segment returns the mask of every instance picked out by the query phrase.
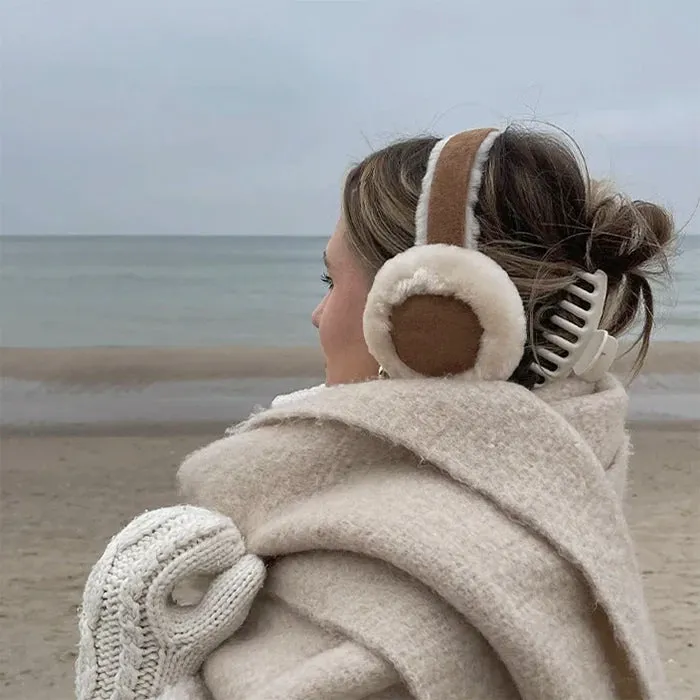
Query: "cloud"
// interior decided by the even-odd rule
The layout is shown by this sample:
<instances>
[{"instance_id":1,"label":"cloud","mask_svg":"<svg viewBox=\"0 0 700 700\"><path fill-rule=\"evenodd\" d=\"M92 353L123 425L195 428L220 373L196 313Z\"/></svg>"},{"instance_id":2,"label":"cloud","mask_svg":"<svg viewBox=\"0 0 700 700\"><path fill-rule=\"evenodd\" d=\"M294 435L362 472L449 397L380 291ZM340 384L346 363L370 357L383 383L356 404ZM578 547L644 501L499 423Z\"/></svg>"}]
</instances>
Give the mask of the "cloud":
<instances>
[{"instance_id":1,"label":"cloud","mask_svg":"<svg viewBox=\"0 0 700 700\"><path fill-rule=\"evenodd\" d=\"M691 148L700 146L700 100L695 94L641 107L610 109L604 109L582 113L575 121L577 129L592 134L615 139L622 143L648 142L659 143L685 143Z\"/></svg>"},{"instance_id":2,"label":"cloud","mask_svg":"<svg viewBox=\"0 0 700 700\"><path fill-rule=\"evenodd\" d=\"M458 0L437 3L390 0L240 3L208 0L123 0L119 2L7 0L1 11L4 31L3 180L3 232L7 234L48 233L302 233L328 230L335 216L339 183L348 163L389 139L428 130L445 133L471 126L522 117L554 122L575 134L597 169L611 172L644 194L668 201L683 216L693 211L700 190L697 93L700 50L694 34L700 18L700 5L692 0L680 0L673 14L653 0L639 0L631 13L626 2L536 0L475 5Z\"/></svg>"}]
</instances>

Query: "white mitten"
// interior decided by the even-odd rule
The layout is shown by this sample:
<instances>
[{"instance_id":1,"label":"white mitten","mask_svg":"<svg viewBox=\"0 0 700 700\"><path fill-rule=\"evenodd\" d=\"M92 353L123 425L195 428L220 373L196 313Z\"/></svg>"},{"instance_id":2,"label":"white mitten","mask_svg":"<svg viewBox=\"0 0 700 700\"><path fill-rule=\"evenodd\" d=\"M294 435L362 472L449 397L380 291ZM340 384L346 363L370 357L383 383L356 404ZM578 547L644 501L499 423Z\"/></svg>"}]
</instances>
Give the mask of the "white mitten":
<instances>
[{"instance_id":1,"label":"white mitten","mask_svg":"<svg viewBox=\"0 0 700 700\"><path fill-rule=\"evenodd\" d=\"M84 592L79 624L80 646L76 669L76 694L78 700L152 700L165 694L179 697L180 689L197 686L195 677L205 658L241 626L265 577L265 565L256 555L246 554L242 536L232 521L221 514L191 506L176 506L143 513L113 538L88 578ZM194 605L180 605L172 598L175 588L201 576L211 581L200 600Z\"/></svg>"}]
</instances>

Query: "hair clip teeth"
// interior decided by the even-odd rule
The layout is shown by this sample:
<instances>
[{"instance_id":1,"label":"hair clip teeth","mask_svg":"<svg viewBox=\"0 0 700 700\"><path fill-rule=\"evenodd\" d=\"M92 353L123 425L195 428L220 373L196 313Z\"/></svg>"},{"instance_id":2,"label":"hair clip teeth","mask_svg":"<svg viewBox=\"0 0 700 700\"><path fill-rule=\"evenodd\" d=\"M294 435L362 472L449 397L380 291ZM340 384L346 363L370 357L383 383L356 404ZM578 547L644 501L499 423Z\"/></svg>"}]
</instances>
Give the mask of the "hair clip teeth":
<instances>
[{"instance_id":1,"label":"hair clip teeth","mask_svg":"<svg viewBox=\"0 0 700 700\"><path fill-rule=\"evenodd\" d=\"M578 278L582 279L590 284L595 287L600 287L600 282L599 273L602 271L599 271L595 273L585 272L581 272L577 273Z\"/></svg>"},{"instance_id":2,"label":"hair clip teeth","mask_svg":"<svg viewBox=\"0 0 700 700\"><path fill-rule=\"evenodd\" d=\"M566 298L565 300L561 301L559 307L565 310L579 318L585 321L588 319L590 311L578 306Z\"/></svg>"},{"instance_id":3,"label":"hair clip teeth","mask_svg":"<svg viewBox=\"0 0 700 700\"><path fill-rule=\"evenodd\" d=\"M599 329L607 296L607 275L600 270L595 273L581 273L578 278L591 286L593 291L584 288L579 282L567 286L567 292L588 304L588 308L584 309L569 299L562 300L558 307L583 323L581 327L572 321L558 314L552 315L549 325L543 334L545 339L554 346L564 351L561 356L548 347L538 346L534 348L535 361L529 368L540 377L539 385L565 377L573 373L589 381L595 381L601 378L610 368L617 354L618 342L604 330ZM552 368L543 366L541 361L546 361ZM561 333L557 332L558 328L567 333L568 337Z\"/></svg>"},{"instance_id":4,"label":"hair clip teeth","mask_svg":"<svg viewBox=\"0 0 700 700\"><path fill-rule=\"evenodd\" d=\"M564 330L578 338L581 334L582 328L574 323L556 314L551 317L550 321Z\"/></svg>"},{"instance_id":5,"label":"hair clip teeth","mask_svg":"<svg viewBox=\"0 0 700 700\"><path fill-rule=\"evenodd\" d=\"M530 369L539 376L541 381L538 383L543 384L548 380L552 381L559 377L558 371L553 371L546 368L540 364L535 362L530 365Z\"/></svg>"},{"instance_id":6,"label":"hair clip teeth","mask_svg":"<svg viewBox=\"0 0 700 700\"><path fill-rule=\"evenodd\" d=\"M544 359L557 365L562 361L562 357L547 348L540 348L538 353L540 357L544 358Z\"/></svg>"},{"instance_id":7,"label":"hair clip teeth","mask_svg":"<svg viewBox=\"0 0 700 700\"><path fill-rule=\"evenodd\" d=\"M552 343L567 352L574 352L578 345L578 341L572 342L568 340L562 336L554 333L546 332L548 333L544 333L544 337Z\"/></svg>"},{"instance_id":8,"label":"hair clip teeth","mask_svg":"<svg viewBox=\"0 0 700 700\"><path fill-rule=\"evenodd\" d=\"M595 289L592 292L580 287L572 285L567 288L568 292L585 301L590 303L596 297L597 293Z\"/></svg>"}]
</instances>

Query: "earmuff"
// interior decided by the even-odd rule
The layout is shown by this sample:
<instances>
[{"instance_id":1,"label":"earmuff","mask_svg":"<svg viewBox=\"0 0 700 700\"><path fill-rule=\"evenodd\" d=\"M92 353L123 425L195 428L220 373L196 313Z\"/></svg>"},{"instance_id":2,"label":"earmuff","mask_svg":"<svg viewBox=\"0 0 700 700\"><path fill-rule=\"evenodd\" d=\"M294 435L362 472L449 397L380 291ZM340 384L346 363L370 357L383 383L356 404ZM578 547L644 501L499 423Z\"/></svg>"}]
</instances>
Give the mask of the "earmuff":
<instances>
[{"instance_id":1,"label":"earmuff","mask_svg":"<svg viewBox=\"0 0 700 700\"><path fill-rule=\"evenodd\" d=\"M491 147L500 134L499 130L486 128L463 132L438 141L430 155L416 212L416 241L413 247L387 261L377 273L366 304L363 321L365 339L370 352L381 366L383 373L393 378L438 377L453 376L461 379L508 380L523 357L526 338L526 316L518 290L504 269L489 257L478 251L479 227L474 211L481 183L483 168Z\"/></svg>"}]
</instances>

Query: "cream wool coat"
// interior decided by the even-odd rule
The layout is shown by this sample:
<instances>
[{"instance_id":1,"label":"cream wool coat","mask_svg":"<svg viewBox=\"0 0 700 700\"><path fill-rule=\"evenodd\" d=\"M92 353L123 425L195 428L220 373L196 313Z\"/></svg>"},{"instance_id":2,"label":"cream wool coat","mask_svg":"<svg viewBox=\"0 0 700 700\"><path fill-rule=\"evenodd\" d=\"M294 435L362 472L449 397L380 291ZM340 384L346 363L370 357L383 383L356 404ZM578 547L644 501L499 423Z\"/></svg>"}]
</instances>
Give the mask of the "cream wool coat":
<instances>
[{"instance_id":1,"label":"cream wool coat","mask_svg":"<svg viewBox=\"0 0 700 700\"><path fill-rule=\"evenodd\" d=\"M182 493L189 502L230 515L246 539L248 549L266 559L269 576L244 626L206 660L200 676L214 700L566 700L662 700L668 697L630 536L620 507L628 456L625 390L610 376L593 386L573 379L533 393L511 383L467 383L446 379L390 380L326 389L256 414L229 435L189 456L178 473Z\"/></svg>"}]
</instances>

